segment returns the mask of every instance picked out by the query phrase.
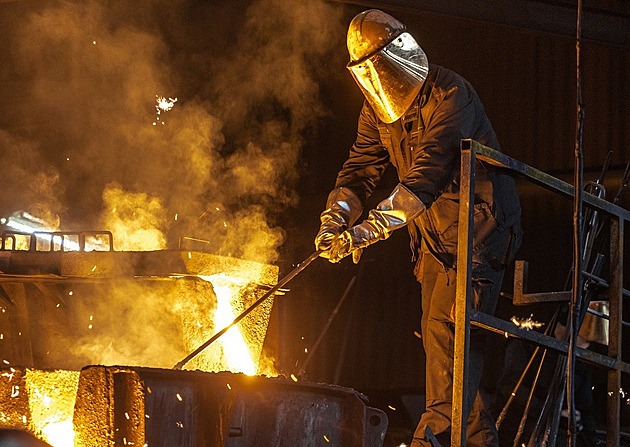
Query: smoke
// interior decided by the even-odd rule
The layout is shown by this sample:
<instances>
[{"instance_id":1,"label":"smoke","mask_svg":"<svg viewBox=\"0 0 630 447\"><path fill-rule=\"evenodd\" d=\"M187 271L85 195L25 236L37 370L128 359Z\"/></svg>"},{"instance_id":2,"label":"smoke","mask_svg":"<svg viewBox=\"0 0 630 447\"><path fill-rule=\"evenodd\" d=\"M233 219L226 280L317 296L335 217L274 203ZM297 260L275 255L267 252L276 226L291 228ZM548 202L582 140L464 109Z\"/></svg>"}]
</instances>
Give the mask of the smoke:
<instances>
[{"instance_id":1,"label":"smoke","mask_svg":"<svg viewBox=\"0 0 630 447\"><path fill-rule=\"evenodd\" d=\"M50 228L55 229L59 224L58 214L50 210L58 210L62 208L60 199L56 193L60 191L59 174L54 168L45 166L39 148L26 140L12 135L4 130L0 130L0 176L4 181L0 198L0 209L6 209L15 206L13 200L18 197L22 204L20 209L36 215L50 224ZM34 166L42 166L39 170L33 171Z\"/></svg>"},{"instance_id":2,"label":"smoke","mask_svg":"<svg viewBox=\"0 0 630 447\"><path fill-rule=\"evenodd\" d=\"M201 241L191 248L263 262L273 262L284 237L278 215L298 202L294 187L300 176L297 167L304 139L325 113L319 101L318 83L328 54L343 41L344 32L338 9L322 0L257 0L208 5L204 2L91 0L87 1L35 2L12 21L6 55L14 73L2 73L4 88L20 85L19 99L0 112L1 119L12 124L0 132L0 174L7 185L0 200L0 213L6 215L21 210L35 209L48 219L58 218L62 230L97 228L113 231L117 249L183 248L191 240ZM178 98L170 111L156 109L156 97ZM17 14L17 9L0 6L0 14ZM143 238L152 235L152 243Z\"/></svg>"},{"instance_id":3,"label":"smoke","mask_svg":"<svg viewBox=\"0 0 630 447\"><path fill-rule=\"evenodd\" d=\"M146 250L159 250L165 248L166 242L163 233L159 230L163 225L165 219L163 207L158 198L148 198L146 193L125 193L118 184L107 185L103 195L103 200L109 211L104 218L105 225L117 236L117 243L129 250L141 251Z\"/></svg>"}]
</instances>

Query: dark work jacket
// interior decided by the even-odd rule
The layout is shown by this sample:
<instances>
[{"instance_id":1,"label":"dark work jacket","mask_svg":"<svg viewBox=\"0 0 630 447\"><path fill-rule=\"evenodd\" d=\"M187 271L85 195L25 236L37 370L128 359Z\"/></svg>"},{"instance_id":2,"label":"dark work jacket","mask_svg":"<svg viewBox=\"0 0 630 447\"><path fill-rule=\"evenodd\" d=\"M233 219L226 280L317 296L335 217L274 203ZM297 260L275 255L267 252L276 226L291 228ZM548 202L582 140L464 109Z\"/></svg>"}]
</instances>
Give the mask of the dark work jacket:
<instances>
[{"instance_id":1,"label":"dark work jacket","mask_svg":"<svg viewBox=\"0 0 630 447\"><path fill-rule=\"evenodd\" d=\"M357 138L336 180L336 187L348 187L365 203L390 162L395 166L400 182L419 198L428 209L408 226L415 256L425 251L432 253L447 270L456 265L460 170L460 140L470 138L494 149L500 150L496 136L482 104L472 86L462 77L450 70L430 64L429 74L415 102L404 116L390 125L380 121L366 100L359 117ZM520 206L513 178L494 166L478 162L476 168L473 257L482 253L492 234L498 231L511 231L520 235Z\"/></svg>"}]
</instances>

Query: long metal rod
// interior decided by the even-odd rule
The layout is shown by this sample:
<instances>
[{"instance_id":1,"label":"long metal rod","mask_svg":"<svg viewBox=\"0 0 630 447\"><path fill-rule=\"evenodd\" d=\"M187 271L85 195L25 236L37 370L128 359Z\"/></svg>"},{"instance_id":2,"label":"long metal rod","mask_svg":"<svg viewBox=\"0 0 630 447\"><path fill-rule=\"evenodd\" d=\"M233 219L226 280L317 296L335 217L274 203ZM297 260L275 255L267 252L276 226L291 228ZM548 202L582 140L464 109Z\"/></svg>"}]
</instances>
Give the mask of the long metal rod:
<instances>
[{"instance_id":1,"label":"long metal rod","mask_svg":"<svg viewBox=\"0 0 630 447\"><path fill-rule=\"evenodd\" d=\"M315 342L309 351L307 356L302 365L297 375L298 377L302 377L305 372L307 367L311 360L313 355L317 350L321 342L339 311L339 310L352 289L356 281L357 277L355 274L351 279L346 288L335 308L333 310Z\"/></svg>"},{"instance_id":2,"label":"long metal rod","mask_svg":"<svg viewBox=\"0 0 630 447\"><path fill-rule=\"evenodd\" d=\"M573 292L570 309L569 338L570 336L567 369L567 385L568 429L568 447L577 446L577 433L575 399L574 393L575 387L575 364L576 360L575 349L577 342L577 337L581 322L580 318L582 301L582 291L583 232L582 222L583 216L583 154L582 141L584 114L581 89L581 72L580 55L581 33L582 0L578 0L577 13L576 40L576 104L577 108L575 146L575 162L574 183L575 191L573 207Z\"/></svg>"},{"instance_id":3,"label":"long metal rod","mask_svg":"<svg viewBox=\"0 0 630 447\"><path fill-rule=\"evenodd\" d=\"M513 389L511 393L495 423L496 429L499 430L504 419L522 384L533 363L534 360L541 348L541 345L537 345L520 377ZM546 335L552 334L556 326L559 310L556 311L549 322L544 333ZM546 356L547 349L544 349L540 362L541 366ZM536 387L537 378L532 384L532 390ZM535 377L538 378L538 373Z\"/></svg>"},{"instance_id":4,"label":"long metal rod","mask_svg":"<svg viewBox=\"0 0 630 447\"><path fill-rule=\"evenodd\" d=\"M299 264L289 273L282 278L278 283L238 316L228 325L222 329L188 355L174 366L173 369L179 370L183 368L183 366L213 343L235 325L237 324L252 311L275 293L301 272L314 260L319 257L320 251L318 250L313 253L307 258Z\"/></svg>"},{"instance_id":5,"label":"long metal rod","mask_svg":"<svg viewBox=\"0 0 630 447\"><path fill-rule=\"evenodd\" d=\"M547 350L543 350L540 362L532 385L526 403L519 425L515 438L513 442L513 447L517 447L519 445L520 439L523 433L527 421L529 410L536 388L544 363L547 352ZM535 349L538 350L539 346Z\"/></svg>"}]
</instances>

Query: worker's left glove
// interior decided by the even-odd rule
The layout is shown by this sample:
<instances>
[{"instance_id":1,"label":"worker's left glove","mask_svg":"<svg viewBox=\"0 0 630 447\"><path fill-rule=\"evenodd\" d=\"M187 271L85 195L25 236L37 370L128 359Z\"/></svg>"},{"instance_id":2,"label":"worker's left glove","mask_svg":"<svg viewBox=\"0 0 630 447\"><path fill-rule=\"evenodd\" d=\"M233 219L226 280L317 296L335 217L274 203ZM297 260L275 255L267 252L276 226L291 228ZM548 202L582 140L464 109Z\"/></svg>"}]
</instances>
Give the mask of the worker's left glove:
<instances>
[{"instance_id":1,"label":"worker's left glove","mask_svg":"<svg viewBox=\"0 0 630 447\"><path fill-rule=\"evenodd\" d=\"M329 262L338 262L352 253L354 262L357 263L362 253L362 249L380 240L387 239L394 230L405 226L427 209L420 199L400 183L387 199L383 200L375 209L370 211L366 220L344 232L333 240L329 253Z\"/></svg>"}]
</instances>

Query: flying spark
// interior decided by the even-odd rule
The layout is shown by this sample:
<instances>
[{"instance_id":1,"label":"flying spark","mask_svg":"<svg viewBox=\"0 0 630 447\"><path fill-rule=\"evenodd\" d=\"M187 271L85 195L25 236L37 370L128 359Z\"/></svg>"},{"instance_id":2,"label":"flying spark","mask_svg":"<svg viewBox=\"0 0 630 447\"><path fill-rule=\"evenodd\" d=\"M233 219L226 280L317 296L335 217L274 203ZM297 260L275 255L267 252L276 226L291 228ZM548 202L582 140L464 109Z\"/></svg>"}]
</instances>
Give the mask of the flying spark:
<instances>
[{"instance_id":1,"label":"flying spark","mask_svg":"<svg viewBox=\"0 0 630 447\"><path fill-rule=\"evenodd\" d=\"M533 320L533 313L526 319L520 319L514 316L510 319L517 327L523 328L529 331L530 330L544 326L544 323Z\"/></svg>"},{"instance_id":2,"label":"flying spark","mask_svg":"<svg viewBox=\"0 0 630 447\"><path fill-rule=\"evenodd\" d=\"M178 99L176 98L167 98L159 96L156 95L157 100L157 104L156 108L158 112L159 115L161 111L167 112L171 110Z\"/></svg>"}]
</instances>

